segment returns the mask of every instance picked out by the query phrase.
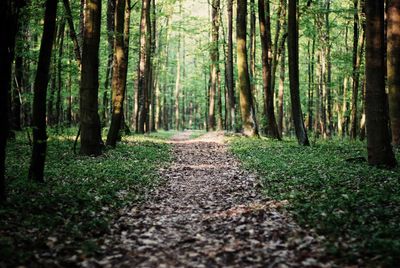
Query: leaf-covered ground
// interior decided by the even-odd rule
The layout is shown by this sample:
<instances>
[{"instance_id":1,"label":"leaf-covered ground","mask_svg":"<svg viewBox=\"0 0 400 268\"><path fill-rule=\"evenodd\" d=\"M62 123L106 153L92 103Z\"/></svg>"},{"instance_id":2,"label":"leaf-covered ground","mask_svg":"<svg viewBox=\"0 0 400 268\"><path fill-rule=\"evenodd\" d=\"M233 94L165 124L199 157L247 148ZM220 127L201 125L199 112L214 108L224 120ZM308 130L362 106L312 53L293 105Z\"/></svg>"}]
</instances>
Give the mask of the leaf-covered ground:
<instances>
[{"instance_id":1,"label":"leaf-covered ground","mask_svg":"<svg viewBox=\"0 0 400 268\"><path fill-rule=\"evenodd\" d=\"M24 264L30 267L44 267L65 266L85 260L99 251L99 238L109 231L109 222L118 215L119 209L132 203L140 202L145 194L159 182L156 170L170 161L170 147L164 140L169 138L173 133L162 132L149 136L127 136L116 150L107 150L103 156L95 158L74 155L72 151L75 130L67 129L61 135L51 131L49 140L45 174L46 184L37 184L27 181L27 175L31 150L25 133L20 133L15 141L8 142L6 171L9 196L8 203L0 207L0 268Z\"/></svg>"},{"instance_id":2,"label":"leaf-covered ground","mask_svg":"<svg viewBox=\"0 0 400 268\"><path fill-rule=\"evenodd\" d=\"M174 159L170 167L159 171L166 183L153 191L143 203L125 208L120 218L114 222L110 233L104 237L103 253L83 263L85 267L103 266L108 267L329 267L333 264L327 259L321 245L321 237L302 229L285 213L277 209L283 205L261 195L258 179L253 175L241 170L238 162L227 150L222 133L210 133L194 140L188 140L192 132L186 132L173 137L173 153Z\"/></svg>"},{"instance_id":3,"label":"leaf-covered ground","mask_svg":"<svg viewBox=\"0 0 400 268\"><path fill-rule=\"evenodd\" d=\"M293 140L280 142L263 139L254 139L234 138L230 146L234 154L239 157L245 168L255 171L262 177L262 182L265 195L278 200L287 200L290 211L301 225L310 228L315 228L318 233L327 237L329 251L335 258L347 263L372 266L397 267L400 263L400 168L389 170L380 169L369 166L361 158L366 156L366 144L359 142L351 142L340 140L336 140L325 142L320 141L311 147L301 147Z\"/></svg>"}]
</instances>

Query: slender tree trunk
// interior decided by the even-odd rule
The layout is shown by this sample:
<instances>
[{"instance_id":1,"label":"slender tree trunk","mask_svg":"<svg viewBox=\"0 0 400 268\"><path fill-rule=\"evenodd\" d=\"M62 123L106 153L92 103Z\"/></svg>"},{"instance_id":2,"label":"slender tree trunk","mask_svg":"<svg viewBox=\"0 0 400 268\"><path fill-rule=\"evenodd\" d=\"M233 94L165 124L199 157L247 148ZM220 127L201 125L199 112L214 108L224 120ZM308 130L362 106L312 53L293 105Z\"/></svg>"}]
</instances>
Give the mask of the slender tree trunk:
<instances>
[{"instance_id":1,"label":"slender tree trunk","mask_svg":"<svg viewBox=\"0 0 400 268\"><path fill-rule=\"evenodd\" d=\"M303 145L308 146L309 144L307 133L304 124L303 116L301 106L299 90L299 46L298 41L299 37L298 30L297 2L298 0L289 0L288 40L289 64L290 92L291 97L292 115L295 128L296 136L299 144Z\"/></svg>"},{"instance_id":2,"label":"slender tree trunk","mask_svg":"<svg viewBox=\"0 0 400 268\"><path fill-rule=\"evenodd\" d=\"M10 104L8 102L8 95L11 89L11 76L12 64L14 57L15 40L18 29L18 19L20 7L24 4L24 1L2 0L4 1L0 1L0 28L2 35L2 42L0 42L0 98L0 124L2 128L0 132L0 203L6 200L5 178L5 160L6 154L5 152L8 135L9 126L8 109Z\"/></svg>"},{"instance_id":3,"label":"slender tree trunk","mask_svg":"<svg viewBox=\"0 0 400 268\"><path fill-rule=\"evenodd\" d=\"M282 52L280 58L281 58L280 67L279 85L278 98L278 130L281 137L283 136L283 129L284 109L284 92L285 72L285 61L286 57L285 48L285 42L282 43L283 47Z\"/></svg>"},{"instance_id":4,"label":"slender tree trunk","mask_svg":"<svg viewBox=\"0 0 400 268\"><path fill-rule=\"evenodd\" d=\"M235 131L235 121L236 123L235 112L236 109L235 104L234 82L233 65L233 9L233 0L228 0L227 8L228 18L228 31L227 40L228 44L227 53L227 77L228 99L229 107L230 129Z\"/></svg>"},{"instance_id":5,"label":"slender tree trunk","mask_svg":"<svg viewBox=\"0 0 400 268\"><path fill-rule=\"evenodd\" d=\"M367 0L366 3L366 89L366 114L367 124L368 154L368 160L369 164L377 166L382 165L392 167L396 165L396 160L390 142L390 136L388 126L388 120L386 106L385 82L384 41L384 0Z\"/></svg>"},{"instance_id":6,"label":"slender tree trunk","mask_svg":"<svg viewBox=\"0 0 400 268\"><path fill-rule=\"evenodd\" d=\"M215 106L215 100L216 96L218 75L219 47L219 12L220 0L212 0L212 28L211 37L212 35L211 43L212 41L210 54L211 60L211 79L209 99L209 110L208 117L209 115L208 122L209 130L213 131L216 130Z\"/></svg>"},{"instance_id":7,"label":"slender tree trunk","mask_svg":"<svg viewBox=\"0 0 400 268\"><path fill-rule=\"evenodd\" d=\"M246 27L247 5L247 0L238 0L237 5L237 55L238 77L238 89L240 93L240 103L242 119L243 129L245 136L258 136L258 127L256 122L256 118L251 89L249 73L249 70L247 62L247 52L246 43L247 31Z\"/></svg>"},{"instance_id":8,"label":"slender tree trunk","mask_svg":"<svg viewBox=\"0 0 400 268\"><path fill-rule=\"evenodd\" d=\"M68 125L71 126L72 122L72 79L71 56L71 49L69 45L69 43L67 43L68 61L68 70L67 75L68 73L67 86L68 91L67 96L67 106L66 117Z\"/></svg>"},{"instance_id":9,"label":"slender tree trunk","mask_svg":"<svg viewBox=\"0 0 400 268\"><path fill-rule=\"evenodd\" d=\"M77 61L79 67L81 67L81 60L82 62L81 54L81 50L76 32L74 26L73 19L71 11L70 4L69 0L63 0L64 7L65 9L67 22L68 22L70 37L73 42L74 48L75 58Z\"/></svg>"},{"instance_id":10,"label":"slender tree trunk","mask_svg":"<svg viewBox=\"0 0 400 268\"><path fill-rule=\"evenodd\" d=\"M47 0L45 11L44 26L40 50L38 66L34 86L33 117L33 145L32 154L29 171L29 178L39 182L44 182L44 168L47 144L46 123L46 94L49 77L49 70L55 32L56 22L57 0Z\"/></svg>"},{"instance_id":11,"label":"slender tree trunk","mask_svg":"<svg viewBox=\"0 0 400 268\"><path fill-rule=\"evenodd\" d=\"M124 38L124 29L126 0L116 0L115 11L115 25L114 52L112 86L112 102L113 106L111 119L111 123L106 142L107 146L115 147L116 145L121 127L123 116L123 108L125 95L127 68L127 63L128 59L126 53Z\"/></svg>"},{"instance_id":12,"label":"slender tree trunk","mask_svg":"<svg viewBox=\"0 0 400 268\"><path fill-rule=\"evenodd\" d=\"M13 97L13 114L12 112L13 121L12 128L17 131L18 131L22 130L21 123L21 105L22 107L21 98L21 93L23 92L24 82L23 57L19 55L18 55L15 60L15 87Z\"/></svg>"},{"instance_id":13,"label":"slender tree trunk","mask_svg":"<svg viewBox=\"0 0 400 268\"><path fill-rule=\"evenodd\" d=\"M138 133L145 133L146 120L148 116L148 107L149 102L148 98L149 80L150 50L150 0L142 0L142 8L140 30L140 52L138 74L138 89L137 87L139 97L138 102L139 107L138 116Z\"/></svg>"},{"instance_id":14,"label":"slender tree trunk","mask_svg":"<svg viewBox=\"0 0 400 268\"><path fill-rule=\"evenodd\" d=\"M151 73L150 80L151 105L151 114L149 131L153 132L156 131L155 116L156 118L156 102L157 94L156 90L157 80L157 75L158 73L157 66L153 65L155 64L156 51L157 47L156 30L157 22L156 17L157 19L155 0L152 0L152 6L151 10L152 14L151 21L151 62L150 66L151 70L150 75Z\"/></svg>"},{"instance_id":15,"label":"slender tree trunk","mask_svg":"<svg viewBox=\"0 0 400 268\"><path fill-rule=\"evenodd\" d=\"M327 126L327 137L331 137L333 130L333 123L332 106L331 85L332 81L331 54L330 31L330 22L329 18L330 10L330 4L331 0L325 0L325 7L326 11L325 16L325 20L326 42L325 52L326 60L326 109L327 113L326 114L327 118L326 124L327 122L326 128Z\"/></svg>"},{"instance_id":16,"label":"slender tree trunk","mask_svg":"<svg viewBox=\"0 0 400 268\"><path fill-rule=\"evenodd\" d=\"M57 68L57 89L56 102L55 121L54 123L58 125L61 121L62 106L61 97L63 81L62 80L62 59L64 50L64 46L65 24L65 19L63 19L61 23L57 45L58 49Z\"/></svg>"},{"instance_id":17,"label":"slender tree trunk","mask_svg":"<svg viewBox=\"0 0 400 268\"><path fill-rule=\"evenodd\" d=\"M110 80L112 80L113 74L114 47L115 31L115 26L116 0L107 0L107 13L106 17L107 35L107 44L108 44L107 48L108 52L107 61L106 71L104 85L103 98L102 102L101 117L102 125L106 125L108 120L109 114L109 102L110 104L109 96ZM111 110L112 113L113 106Z\"/></svg>"},{"instance_id":18,"label":"slender tree trunk","mask_svg":"<svg viewBox=\"0 0 400 268\"><path fill-rule=\"evenodd\" d=\"M100 120L98 112L98 99L99 77L99 49L101 18L101 0L85 0L84 5L84 22L83 33L82 56L82 66L80 90L80 111L81 133L81 144L80 153L84 155L100 155L102 152L102 145Z\"/></svg>"},{"instance_id":19,"label":"slender tree trunk","mask_svg":"<svg viewBox=\"0 0 400 268\"><path fill-rule=\"evenodd\" d=\"M400 0L390 0L388 5L387 18L388 27L387 32L387 64L388 74L389 98L389 105L390 119L392 138L392 144L396 147L400 147L400 26Z\"/></svg>"},{"instance_id":20,"label":"slender tree trunk","mask_svg":"<svg viewBox=\"0 0 400 268\"><path fill-rule=\"evenodd\" d=\"M358 9L359 4L358 0L354 0L354 22L353 53L353 71L352 78L353 82L352 89L351 114L351 118L350 137L352 139L356 139L358 132L358 102L360 73L360 69L363 53L364 46L365 30L362 31L361 36L359 33L359 26L360 22L359 17L359 7ZM363 6L364 0L362 0L360 5ZM362 28L366 27L364 24ZM363 10L362 6L360 10Z\"/></svg>"},{"instance_id":21,"label":"slender tree trunk","mask_svg":"<svg viewBox=\"0 0 400 268\"><path fill-rule=\"evenodd\" d=\"M249 61L249 73L250 77L251 89L253 97L253 102L256 104L255 98L256 94L256 76L255 78L256 72L256 19L255 8L255 4L254 0L250 0L250 45L249 52L250 56ZM256 110L257 112L257 108L256 106Z\"/></svg>"},{"instance_id":22,"label":"slender tree trunk","mask_svg":"<svg viewBox=\"0 0 400 268\"><path fill-rule=\"evenodd\" d=\"M271 49L270 47L271 41L270 31L266 30L270 28L267 24L270 20L265 20L266 17L264 5L264 0L258 0L259 17L260 29L260 35L262 47L262 56L264 91L264 116L266 117L265 132L267 136L281 140L278 129L275 117L274 100L274 94L272 84L272 78L271 59L269 56ZM267 1L267 8L269 11L269 1ZM269 17L269 14L266 16Z\"/></svg>"}]
</instances>

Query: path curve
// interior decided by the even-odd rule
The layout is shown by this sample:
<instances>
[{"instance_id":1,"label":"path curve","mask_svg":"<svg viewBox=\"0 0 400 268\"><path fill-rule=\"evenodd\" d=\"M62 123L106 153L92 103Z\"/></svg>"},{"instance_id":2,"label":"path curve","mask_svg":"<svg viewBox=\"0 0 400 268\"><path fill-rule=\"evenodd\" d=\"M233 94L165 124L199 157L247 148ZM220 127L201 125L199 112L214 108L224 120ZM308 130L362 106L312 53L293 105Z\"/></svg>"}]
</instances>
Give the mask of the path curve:
<instances>
[{"instance_id":1,"label":"path curve","mask_svg":"<svg viewBox=\"0 0 400 268\"><path fill-rule=\"evenodd\" d=\"M223 133L219 132L208 133L194 140L189 140L191 132L182 132L171 138L174 160L171 166L159 172L166 180L166 184L155 190L145 203L131 208L126 208L122 216L115 222L111 234L105 240L104 248L108 255L96 261L87 262L85 266L123 267L331 267L332 263L323 263L324 252L320 244L321 238L301 229L290 217L278 209L282 204L261 196L256 176L242 170L237 160L228 152Z\"/></svg>"}]
</instances>

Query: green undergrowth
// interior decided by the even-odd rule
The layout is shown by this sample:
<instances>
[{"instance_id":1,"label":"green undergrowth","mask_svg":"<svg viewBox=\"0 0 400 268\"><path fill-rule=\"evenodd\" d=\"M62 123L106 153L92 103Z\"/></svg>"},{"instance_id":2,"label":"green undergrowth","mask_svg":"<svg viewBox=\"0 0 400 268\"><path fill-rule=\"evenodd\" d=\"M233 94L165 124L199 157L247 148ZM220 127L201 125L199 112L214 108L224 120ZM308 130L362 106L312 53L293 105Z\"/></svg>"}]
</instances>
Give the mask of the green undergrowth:
<instances>
[{"instance_id":1,"label":"green undergrowth","mask_svg":"<svg viewBox=\"0 0 400 268\"><path fill-rule=\"evenodd\" d=\"M279 142L265 139L232 138L229 146L233 152L241 161L244 167L251 170L257 171L261 178L265 195L278 200L289 200L288 208L302 226L315 229L320 234L327 238L327 247L330 254L344 263L357 263L358 259L365 259L368 266L396 267L400 262L400 168L389 170L379 169L368 165L362 158L366 156L366 144L359 142L352 142L339 140L327 141L318 141L316 145L309 147L301 147L293 140ZM396 158L400 160L398 153Z\"/></svg>"},{"instance_id":2,"label":"green undergrowth","mask_svg":"<svg viewBox=\"0 0 400 268\"><path fill-rule=\"evenodd\" d=\"M0 207L0 266L14 266L18 264L28 264L32 262L35 252L40 254L47 251L56 252L57 256L76 254L82 258L93 255L98 249L97 238L108 231L110 220L117 216L120 208L133 203L141 201L145 193L160 182L155 171L170 160L170 147L165 141L174 133L164 132L148 135L137 135L125 137L115 150L107 149L101 157L87 157L74 154L72 149L77 129L49 130L48 149L45 172L45 183L39 184L28 181L27 176L31 150L26 133L18 133L16 140L8 143L6 164L7 168L8 202ZM47 256L51 258L56 256Z\"/></svg>"}]
</instances>

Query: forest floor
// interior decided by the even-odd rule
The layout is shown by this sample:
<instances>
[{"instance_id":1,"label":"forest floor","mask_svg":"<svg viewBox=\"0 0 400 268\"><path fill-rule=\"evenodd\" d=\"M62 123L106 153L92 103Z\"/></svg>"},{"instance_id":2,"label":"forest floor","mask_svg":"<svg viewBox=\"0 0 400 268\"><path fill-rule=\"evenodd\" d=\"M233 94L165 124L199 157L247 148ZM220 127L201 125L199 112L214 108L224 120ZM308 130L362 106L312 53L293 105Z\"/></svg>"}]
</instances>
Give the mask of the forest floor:
<instances>
[{"instance_id":1,"label":"forest floor","mask_svg":"<svg viewBox=\"0 0 400 268\"><path fill-rule=\"evenodd\" d=\"M164 181L160 187L156 187L148 195L143 203L124 208L120 217L113 222L101 248L103 253L82 263L86 267L248 267L329 267L334 265L327 257L322 245L324 238L298 226L284 209L285 203L272 200L262 195L259 180L255 175L241 169L239 162L229 151L222 132L208 133L193 140L193 132L187 131L175 135L171 140L173 159L171 166L158 170Z\"/></svg>"}]
</instances>

